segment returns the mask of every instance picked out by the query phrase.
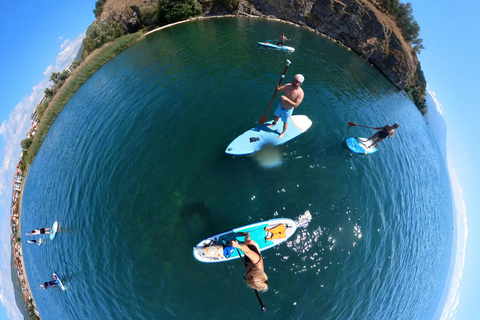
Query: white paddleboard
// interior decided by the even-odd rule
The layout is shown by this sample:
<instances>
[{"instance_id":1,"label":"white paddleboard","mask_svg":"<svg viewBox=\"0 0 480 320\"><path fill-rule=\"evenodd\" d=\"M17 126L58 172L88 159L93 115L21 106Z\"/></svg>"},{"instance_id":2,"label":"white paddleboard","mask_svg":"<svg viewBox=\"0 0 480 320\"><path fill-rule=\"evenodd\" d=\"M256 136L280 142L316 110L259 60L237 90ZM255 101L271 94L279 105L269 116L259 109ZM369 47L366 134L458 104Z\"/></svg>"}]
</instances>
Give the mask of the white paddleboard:
<instances>
[{"instance_id":1,"label":"white paddleboard","mask_svg":"<svg viewBox=\"0 0 480 320\"><path fill-rule=\"evenodd\" d=\"M67 290L66 289L66 288L61 280L56 273L53 273L53 277L54 279L63 291Z\"/></svg>"},{"instance_id":2,"label":"white paddleboard","mask_svg":"<svg viewBox=\"0 0 480 320\"><path fill-rule=\"evenodd\" d=\"M245 237L242 233L249 233L251 239L255 241L259 246L261 252L284 242L295 233L297 226L293 220L286 218L278 218L259 222L230 230L207 238L199 242L193 249L193 255L198 261L208 263L222 262L237 259L240 257L237 250L234 250L229 257L224 256L223 247L227 246L232 240L244 241ZM274 232L269 232L265 229L272 230ZM245 255L239 250L242 256Z\"/></svg>"},{"instance_id":3,"label":"white paddleboard","mask_svg":"<svg viewBox=\"0 0 480 320\"><path fill-rule=\"evenodd\" d=\"M272 48L280 50L282 50L290 52L294 52L295 50L295 48L288 46L278 46L278 45L267 42L258 42L258 44L263 46Z\"/></svg>"},{"instance_id":4,"label":"white paddleboard","mask_svg":"<svg viewBox=\"0 0 480 320\"><path fill-rule=\"evenodd\" d=\"M57 221L55 221L52 227L52 233L50 235L50 240L53 240L55 237L58 230L59 224Z\"/></svg>"},{"instance_id":5,"label":"white paddleboard","mask_svg":"<svg viewBox=\"0 0 480 320\"><path fill-rule=\"evenodd\" d=\"M270 128L267 126L273 122L273 120L265 123L264 125L259 125L245 132L230 143L224 152L230 155L237 156L250 155L262 149L267 144L274 146L283 144L293 139L303 133L311 127L312 122L306 115L293 115L288 120L288 128L281 140L279 136L283 130L283 123L280 119L275 126Z\"/></svg>"}]
</instances>

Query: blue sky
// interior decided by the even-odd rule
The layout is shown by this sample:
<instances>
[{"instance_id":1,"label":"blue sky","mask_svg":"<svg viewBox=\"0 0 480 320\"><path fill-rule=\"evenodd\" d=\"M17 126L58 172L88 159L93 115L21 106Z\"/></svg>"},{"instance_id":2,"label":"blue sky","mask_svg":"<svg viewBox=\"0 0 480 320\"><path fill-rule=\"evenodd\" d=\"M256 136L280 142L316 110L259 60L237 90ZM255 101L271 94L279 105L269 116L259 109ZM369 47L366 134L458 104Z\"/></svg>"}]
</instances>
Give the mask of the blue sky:
<instances>
[{"instance_id":1,"label":"blue sky","mask_svg":"<svg viewBox=\"0 0 480 320\"><path fill-rule=\"evenodd\" d=\"M414 16L421 28L420 37L424 39L425 48L419 56L426 79L439 111L447 122L447 145L450 169L461 223L467 221L468 233L460 233L458 258L452 285L448 285L446 307L439 312L439 319L477 319L480 312L477 290L480 286L480 275L478 268L480 258L475 249L480 247L480 202L479 191L480 171L475 167L480 151L470 141L466 136L466 128L476 128L480 113L476 97L480 90L480 62L480 44L477 33L480 28L480 19L476 16L480 9L480 0L467 0L460 2L441 0L411 0ZM11 186L20 148L19 143L25 136L30 126L29 116L42 95L44 88L49 87L48 76L50 72L63 70L73 58L72 54L79 45L83 34L94 19L93 11L96 0L85 1L21 0L2 3L2 23L9 28L0 29L1 43L0 57L2 74L0 86L1 105L0 110L0 195L0 302L0 319L23 319L14 302L10 272L9 210L12 192ZM464 246L464 238L468 239Z\"/></svg>"}]
</instances>

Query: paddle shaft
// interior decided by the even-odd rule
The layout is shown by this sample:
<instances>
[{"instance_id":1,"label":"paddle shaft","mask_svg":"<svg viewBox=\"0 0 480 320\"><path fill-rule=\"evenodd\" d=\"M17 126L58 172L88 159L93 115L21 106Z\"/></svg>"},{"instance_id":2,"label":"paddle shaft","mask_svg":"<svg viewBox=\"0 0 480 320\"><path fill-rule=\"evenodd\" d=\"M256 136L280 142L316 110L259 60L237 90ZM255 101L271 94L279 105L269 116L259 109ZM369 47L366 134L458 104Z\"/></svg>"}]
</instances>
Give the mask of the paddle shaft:
<instances>
[{"instance_id":1,"label":"paddle shaft","mask_svg":"<svg viewBox=\"0 0 480 320\"><path fill-rule=\"evenodd\" d=\"M266 312L266 308L262 301L260 296L257 290L255 289L253 289L261 306L261 309L264 314ZM243 259L238 249L239 248L236 248L237 252L238 253L243 265L246 269L246 264Z\"/></svg>"},{"instance_id":2,"label":"paddle shaft","mask_svg":"<svg viewBox=\"0 0 480 320\"><path fill-rule=\"evenodd\" d=\"M273 96L269 106L266 113L261 119L260 123L262 124L260 125L264 125L265 122L270 109L273 102L277 93L277 90L275 90L275 92ZM278 86L280 86L284 78L288 68L291 63L288 59L287 61L287 64L282 75L278 84Z\"/></svg>"},{"instance_id":3,"label":"paddle shaft","mask_svg":"<svg viewBox=\"0 0 480 320\"><path fill-rule=\"evenodd\" d=\"M349 122L348 124L351 126L358 126L372 129L377 130L378 130L378 129L371 127L360 125L354 124L356 123Z\"/></svg>"}]
</instances>

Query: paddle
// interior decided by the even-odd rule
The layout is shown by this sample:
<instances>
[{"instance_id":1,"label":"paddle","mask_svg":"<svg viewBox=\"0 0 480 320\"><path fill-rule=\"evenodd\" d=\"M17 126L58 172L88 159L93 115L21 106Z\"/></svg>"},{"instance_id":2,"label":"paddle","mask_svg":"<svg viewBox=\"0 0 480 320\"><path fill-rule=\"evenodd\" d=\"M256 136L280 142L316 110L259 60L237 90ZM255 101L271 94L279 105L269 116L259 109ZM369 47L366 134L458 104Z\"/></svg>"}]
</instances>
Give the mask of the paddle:
<instances>
[{"instance_id":1,"label":"paddle","mask_svg":"<svg viewBox=\"0 0 480 320\"><path fill-rule=\"evenodd\" d=\"M354 124L356 123L348 122L348 125L353 126L358 126L372 129L377 130L376 128L366 126L360 125Z\"/></svg>"},{"instance_id":2,"label":"paddle","mask_svg":"<svg viewBox=\"0 0 480 320\"><path fill-rule=\"evenodd\" d=\"M267 116L271 106L273 102L277 92L277 90L275 90L275 92L273 96L269 106L266 113L261 119L260 121L261 125L264 125ZM287 58L287 64L282 75L278 84L279 85L281 85L283 79L284 79L286 72L288 68L291 63Z\"/></svg>"},{"instance_id":3,"label":"paddle","mask_svg":"<svg viewBox=\"0 0 480 320\"><path fill-rule=\"evenodd\" d=\"M280 42L281 40L280 39L277 39L273 40L266 40L266 42ZM286 40L282 40L284 41L289 41L292 39L284 39Z\"/></svg>"},{"instance_id":4,"label":"paddle","mask_svg":"<svg viewBox=\"0 0 480 320\"><path fill-rule=\"evenodd\" d=\"M264 314L266 312L266 308L262 301L260 296L257 290L255 288L254 291L261 306L261 309ZM246 264L243 259L240 253L238 248L236 248L238 254L245 268L246 268Z\"/></svg>"}]
</instances>

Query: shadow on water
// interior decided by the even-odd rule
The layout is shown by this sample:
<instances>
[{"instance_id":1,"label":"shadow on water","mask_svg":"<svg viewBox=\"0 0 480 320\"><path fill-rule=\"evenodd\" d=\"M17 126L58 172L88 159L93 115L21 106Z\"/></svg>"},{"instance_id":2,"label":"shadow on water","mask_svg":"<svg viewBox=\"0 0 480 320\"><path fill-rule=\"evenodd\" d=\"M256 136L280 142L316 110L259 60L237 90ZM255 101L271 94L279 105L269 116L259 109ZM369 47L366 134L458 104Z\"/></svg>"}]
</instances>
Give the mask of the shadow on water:
<instances>
[{"instance_id":1,"label":"shadow on water","mask_svg":"<svg viewBox=\"0 0 480 320\"><path fill-rule=\"evenodd\" d=\"M180 215L185 222L184 225L186 236L190 243L201 240L201 238L208 234L212 231L215 220L213 219L212 212L204 202L195 202L188 205L182 210Z\"/></svg>"}]
</instances>

